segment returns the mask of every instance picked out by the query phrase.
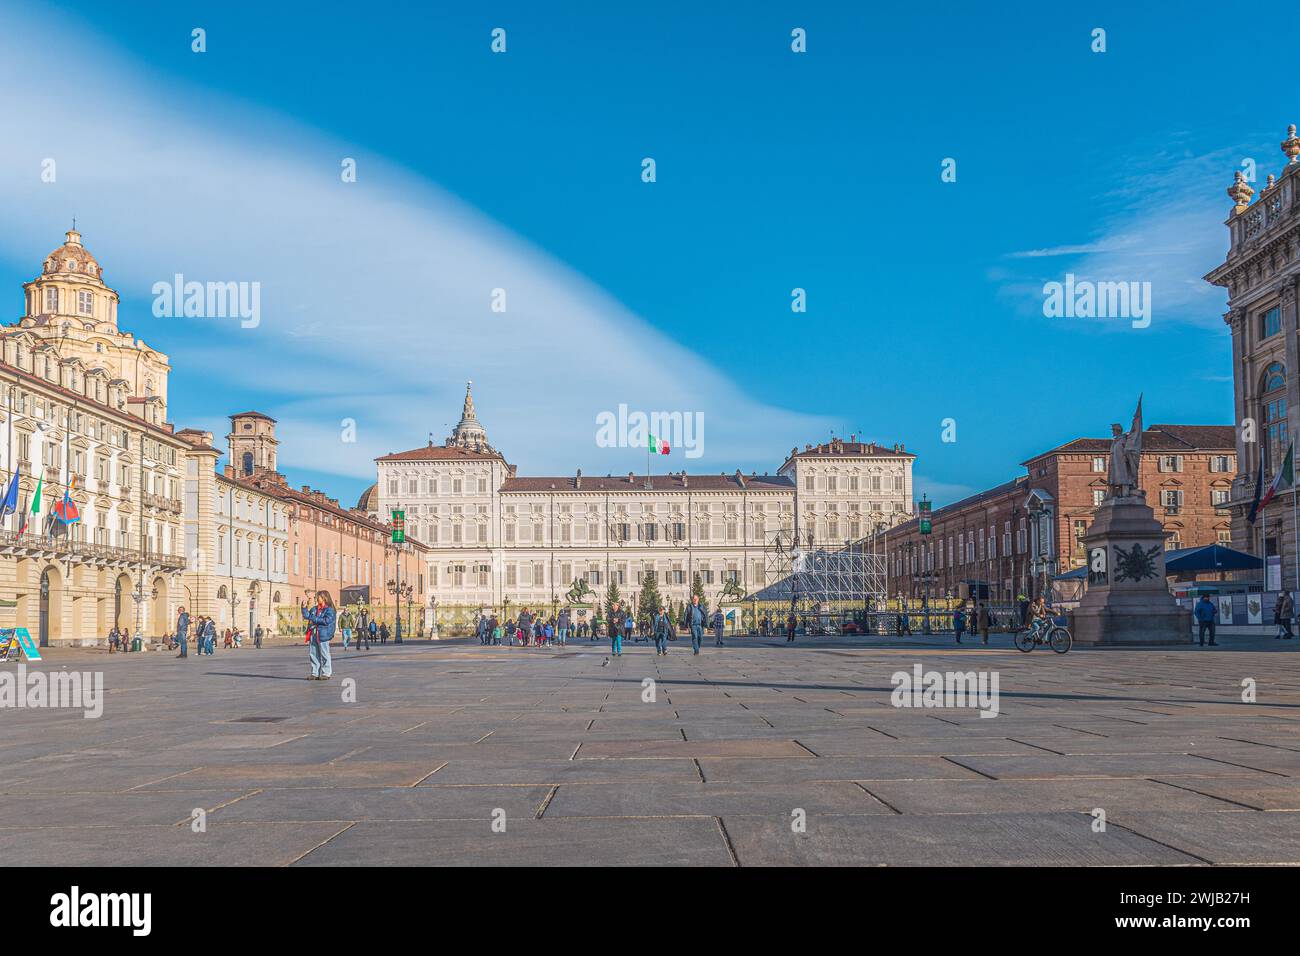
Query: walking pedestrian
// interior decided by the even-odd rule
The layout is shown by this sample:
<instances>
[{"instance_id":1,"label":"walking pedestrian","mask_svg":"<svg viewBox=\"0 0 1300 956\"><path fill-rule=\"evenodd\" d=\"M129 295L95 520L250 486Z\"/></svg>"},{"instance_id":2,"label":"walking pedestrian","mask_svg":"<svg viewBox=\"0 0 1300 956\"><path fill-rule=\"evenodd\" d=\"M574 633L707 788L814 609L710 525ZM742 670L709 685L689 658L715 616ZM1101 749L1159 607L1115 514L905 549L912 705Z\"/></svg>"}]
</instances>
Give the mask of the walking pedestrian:
<instances>
[{"instance_id":1,"label":"walking pedestrian","mask_svg":"<svg viewBox=\"0 0 1300 956\"><path fill-rule=\"evenodd\" d=\"M987 603L980 603L978 607L977 622L982 644L987 645L989 641L990 621L990 615Z\"/></svg>"},{"instance_id":2,"label":"walking pedestrian","mask_svg":"<svg viewBox=\"0 0 1300 956\"><path fill-rule=\"evenodd\" d=\"M317 592L315 606L309 609L305 604L299 605L302 618L309 622L309 659L311 670L309 680L329 680L332 676L332 667L329 644L335 632L337 621L337 614L329 592L322 590Z\"/></svg>"},{"instance_id":3,"label":"walking pedestrian","mask_svg":"<svg viewBox=\"0 0 1300 956\"><path fill-rule=\"evenodd\" d=\"M699 603L699 598L698 594L692 594L691 603L685 608L685 623L690 632L693 651L693 655L699 655L704 626L706 622L704 610Z\"/></svg>"},{"instance_id":4,"label":"walking pedestrian","mask_svg":"<svg viewBox=\"0 0 1300 956\"><path fill-rule=\"evenodd\" d=\"M1292 621L1294 614L1294 604L1290 592L1283 591L1279 595L1275 608L1275 623L1279 626L1274 639L1285 639L1289 640L1293 638Z\"/></svg>"},{"instance_id":5,"label":"walking pedestrian","mask_svg":"<svg viewBox=\"0 0 1300 956\"><path fill-rule=\"evenodd\" d=\"M795 615L792 611L787 618L787 643L794 643L797 625L797 620Z\"/></svg>"},{"instance_id":6,"label":"walking pedestrian","mask_svg":"<svg viewBox=\"0 0 1300 956\"><path fill-rule=\"evenodd\" d=\"M1218 613L1218 607L1206 594L1202 595L1194 610L1194 615L1199 624L1199 646L1205 646L1205 638L1208 629L1210 646L1216 646L1215 633L1215 626Z\"/></svg>"},{"instance_id":7,"label":"walking pedestrian","mask_svg":"<svg viewBox=\"0 0 1300 956\"><path fill-rule=\"evenodd\" d=\"M611 656L621 656L624 630L624 622L626 615L620 609L620 603L616 602L612 605L609 623L609 631L611 643Z\"/></svg>"},{"instance_id":8,"label":"walking pedestrian","mask_svg":"<svg viewBox=\"0 0 1300 956\"><path fill-rule=\"evenodd\" d=\"M661 608L656 615L653 621L653 631L657 655L667 656L667 645L673 624L665 610Z\"/></svg>"},{"instance_id":9,"label":"walking pedestrian","mask_svg":"<svg viewBox=\"0 0 1300 956\"><path fill-rule=\"evenodd\" d=\"M185 607L182 606L178 608L178 613L176 625L176 640L179 645L180 653L176 656L182 658L187 657L187 636L190 623L190 617Z\"/></svg>"},{"instance_id":10,"label":"walking pedestrian","mask_svg":"<svg viewBox=\"0 0 1300 956\"><path fill-rule=\"evenodd\" d=\"M712 619L712 626L715 638L715 646L721 647L724 646L722 638L723 638L725 627L725 618L720 608L715 610Z\"/></svg>"},{"instance_id":11,"label":"walking pedestrian","mask_svg":"<svg viewBox=\"0 0 1300 956\"><path fill-rule=\"evenodd\" d=\"M205 617L204 629L205 649L208 656L214 656L217 637L217 633L214 619L210 617Z\"/></svg>"},{"instance_id":12,"label":"walking pedestrian","mask_svg":"<svg viewBox=\"0 0 1300 956\"><path fill-rule=\"evenodd\" d=\"M966 628L966 613L963 605L959 605L953 613L953 626L956 638L956 643L960 645L962 636Z\"/></svg>"},{"instance_id":13,"label":"walking pedestrian","mask_svg":"<svg viewBox=\"0 0 1300 956\"><path fill-rule=\"evenodd\" d=\"M264 628L260 624L255 628L254 635L254 643L255 649L261 649L262 647L264 636Z\"/></svg>"},{"instance_id":14,"label":"walking pedestrian","mask_svg":"<svg viewBox=\"0 0 1300 956\"><path fill-rule=\"evenodd\" d=\"M343 647L346 651L350 646L353 630L354 620L351 611L345 608L338 618L338 626L342 633L342 639Z\"/></svg>"},{"instance_id":15,"label":"walking pedestrian","mask_svg":"<svg viewBox=\"0 0 1300 956\"><path fill-rule=\"evenodd\" d=\"M387 644L386 643L390 633L386 622L384 622L379 625L378 631L381 645Z\"/></svg>"}]
</instances>

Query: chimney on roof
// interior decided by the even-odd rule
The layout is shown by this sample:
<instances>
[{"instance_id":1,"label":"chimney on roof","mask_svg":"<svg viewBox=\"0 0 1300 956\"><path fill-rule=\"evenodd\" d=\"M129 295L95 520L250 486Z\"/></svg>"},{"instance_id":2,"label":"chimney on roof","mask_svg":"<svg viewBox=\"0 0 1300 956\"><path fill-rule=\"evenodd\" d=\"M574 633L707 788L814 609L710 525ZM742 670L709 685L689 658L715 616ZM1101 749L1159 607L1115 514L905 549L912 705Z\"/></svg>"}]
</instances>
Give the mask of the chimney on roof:
<instances>
[{"instance_id":1,"label":"chimney on roof","mask_svg":"<svg viewBox=\"0 0 1300 956\"><path fill-rule=\"evenodd\" d=\"M582 485L582 472L579 468L576 473L575 484L575 488L580 489Z\"/></svg>"},{"instance_id":2,"label":"chimney on roof","mask_svg":"<svg viewBox=\"0 0 1300 956\"><path fill-rule=\"evenodd\" d=\"M683 489L684 488L688 487L688 478L687 474L683 471L681 476Z\"/></svg>"},{"instance_id":3,"label":"chimney on roof","mask_svg":"<svg viewBox=\"0 0 1300 956\"><path fill-rule=\"evenodd\" d=\"M905 445L902 441L899 444L899 451L901 452L905 452Z\"/></svg>"},{"instance_id":4,"label":"chimney on roof","mask_svg":"<svg viewBox=\"0 0 1300 956\"><path fill-rule=\"evenodd\" d=\"M628 480L629 484L633 484L635 480L633 472L629 471L628 476Z\"/></svg>"},{"instance_id":5,"label":"chimney on roof","mask_svg":"<svg viewBox=\"0 0 1300 956\"><path fill-rule=\"evenodd\" d=\"M745 482L744 477L738 467L735 474L735 478L739 486L743 488L745 487Z\"/></svg>"},{"instance_id":6,"label":"chimney on roof","mask_svg":"<svg viewBox=\"0 0 1300 956\"><path fill-rule=\"evenodd\" d=\"M812 447L811 443L806 443L805 447L805 451L809 451L813 448Z\"/></svg>"}]
</instances>

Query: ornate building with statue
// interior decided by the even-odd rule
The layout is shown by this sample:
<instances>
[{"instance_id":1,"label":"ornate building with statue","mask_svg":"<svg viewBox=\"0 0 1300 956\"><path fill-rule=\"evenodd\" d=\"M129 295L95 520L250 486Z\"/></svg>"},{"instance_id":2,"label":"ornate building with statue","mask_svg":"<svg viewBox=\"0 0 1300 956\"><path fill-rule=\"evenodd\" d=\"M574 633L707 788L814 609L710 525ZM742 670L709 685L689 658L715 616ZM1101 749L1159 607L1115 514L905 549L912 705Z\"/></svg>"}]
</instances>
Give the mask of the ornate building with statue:
<instances>
[{"instance_id":1,"label":"ornate building with statue","mask_svg":"<svg viewBox=\"0 0 1300 956\"><path fill-rule=\"evenodd\" d=\"M774 581L769 552L778 531L797 536L802 546L835 548L911 517L913 456L902 447L840 440L792 449L774 474L741 473L592 476L581 473L544 477L522 476L489 441L467 386L461 420L446 441L377 458L377 483L363 495L359 506L386 520L394 510L404 511L409 532L428 547L426 580L442 626L463 627L483 608L511 614L524 607L550 612L564 603L573 586L602 598L611 581L625 598L635 600L647 572L653 570L661 596L678 603L687 600L696 573L710 598L751 593Z\"/></svg>"},{"instance_id":2,"label":"ornate building with statue","mask_svg":"<svg viewBox=\"0 0 1300 956\"><path fill-rule=\"evenodd\" d=\"M182 531L182 476L188 447L167 420L168 358L118 326L118 294L103 281L103 270L74 229L44 260L38 276L24 285L24 315L0 332L0 405L6 416L0 439L6 489L14 470L19 472L18 510L0 523L0 622L28 628L43 643L87 643L103 639L114 626L129 634L161 635L170 629L185 561ZM54 519L55 509L63 510L66 495L81 519L69 525Z\"/></svg>"}]
</instances>

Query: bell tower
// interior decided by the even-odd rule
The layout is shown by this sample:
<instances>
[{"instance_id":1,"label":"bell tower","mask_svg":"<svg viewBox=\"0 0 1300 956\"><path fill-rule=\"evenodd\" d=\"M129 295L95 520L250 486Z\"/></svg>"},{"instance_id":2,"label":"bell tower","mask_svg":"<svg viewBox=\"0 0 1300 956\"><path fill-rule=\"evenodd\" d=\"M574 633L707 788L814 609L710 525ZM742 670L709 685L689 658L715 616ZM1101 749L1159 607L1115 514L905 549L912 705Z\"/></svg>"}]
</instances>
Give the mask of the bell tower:
<instances>
[{"instance_id":1,"label":"bell tower","mask_svg":"<svg viewBox=\"0 0 1300 956\"><path fill-rule=\"evenodd\" d=\"M232 429L228 437L229 463L238 477L250 477L262 471L275 471L278 441L275 436L275 420L259 412L251 411L230 416Z\"/></svg>"}]
</instances>

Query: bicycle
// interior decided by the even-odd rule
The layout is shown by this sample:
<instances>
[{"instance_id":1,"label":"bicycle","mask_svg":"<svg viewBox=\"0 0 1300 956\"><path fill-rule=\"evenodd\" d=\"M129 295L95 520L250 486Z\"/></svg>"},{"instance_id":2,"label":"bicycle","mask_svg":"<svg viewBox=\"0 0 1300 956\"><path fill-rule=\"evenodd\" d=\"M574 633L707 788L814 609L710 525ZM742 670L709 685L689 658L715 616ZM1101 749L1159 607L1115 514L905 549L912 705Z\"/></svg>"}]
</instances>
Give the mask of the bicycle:
<instances>
[{"instance_id":1,"label":"bicycle","mask_svg":"<svg viewBox=\"0 0 1300 956\"><path fill-rule=\"evenodd\" d=\"M1015 645L1021 652L1028 653L1036 646L1047 645L1058 654L1064 654L1072 648L1072 635L1066 626L1054 623L1041 627L1031 627L1017 632L1014 639Z\"/></svg>"}]
</instances>

